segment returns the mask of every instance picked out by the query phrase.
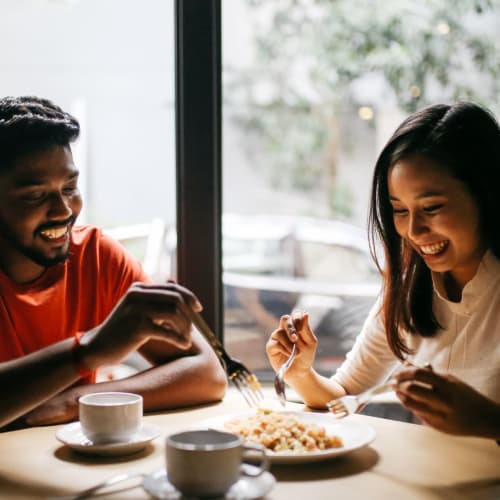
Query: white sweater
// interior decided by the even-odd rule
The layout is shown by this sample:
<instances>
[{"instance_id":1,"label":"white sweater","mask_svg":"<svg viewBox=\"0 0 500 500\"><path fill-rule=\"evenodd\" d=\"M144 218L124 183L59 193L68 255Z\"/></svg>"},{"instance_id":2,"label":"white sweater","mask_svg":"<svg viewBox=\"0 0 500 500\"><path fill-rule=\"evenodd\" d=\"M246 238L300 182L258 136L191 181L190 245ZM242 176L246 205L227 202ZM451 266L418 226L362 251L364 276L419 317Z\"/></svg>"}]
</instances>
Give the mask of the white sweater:
<instances>
[{"instance_id":1,"label":"white sweater","mask_svg":"<svg viewBox=\"0 0 500 500\"><path fill-rule=\"evenodd\" d=\"M463 289L461 301L458 303L448 300L442 282L442 274L432 273L434 289L433 308L436 318L443 329L438 331L436 337L426 338L407 334L407 344L417 352L407 359L417 365L431 364L436 372L453 374L496 402L500 402L500 262L489 250L483 258L475 276ZM356 394L387 378L399 363L388 346L380 311L380 302L377 301L370 312L352 349L333 377L339 383L350 393Z\"/></svg>"}]
</instances>

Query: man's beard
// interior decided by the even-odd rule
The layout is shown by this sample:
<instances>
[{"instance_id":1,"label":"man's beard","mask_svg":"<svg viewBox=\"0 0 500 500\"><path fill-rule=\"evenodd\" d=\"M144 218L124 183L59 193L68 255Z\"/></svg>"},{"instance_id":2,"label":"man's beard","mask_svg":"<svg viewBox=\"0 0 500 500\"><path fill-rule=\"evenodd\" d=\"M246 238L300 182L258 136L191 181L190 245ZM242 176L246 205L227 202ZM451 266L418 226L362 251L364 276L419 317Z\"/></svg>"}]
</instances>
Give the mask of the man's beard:
<instances>
[{"instance_id":1,"label":"man's beard","mask_svg":"<svg viewBox=\"0 0 500 500\"><path fill-rule=\"evenodd\" d=\"M17 249L27 257L37 264L43 267L48 267L56 265L65 262L68 258L70 253L69 250L69 244L67 249L62 253L54 257L46 257L43 253L36 250L32 248L28 248L18 245Z\"/></svg>"},{"instance_id":2,"label":"man's beard","mask_svg":"<svg viewBox=\"0 0 500 500\"><path fill-rule=\"evenodd\" d=\"M58 255L52 257L48 257L41 251L35 248L25 246L19 242L16 236L4 222L0 219L0 231L4 240L8 241L8 243L20 253L42 267L48 267L57 265L66 261L70 254L70 244L67 244L67 248ZM75 220L73 216L68 220L67 224L71 230Z\"/></svg>"}]
</instances>

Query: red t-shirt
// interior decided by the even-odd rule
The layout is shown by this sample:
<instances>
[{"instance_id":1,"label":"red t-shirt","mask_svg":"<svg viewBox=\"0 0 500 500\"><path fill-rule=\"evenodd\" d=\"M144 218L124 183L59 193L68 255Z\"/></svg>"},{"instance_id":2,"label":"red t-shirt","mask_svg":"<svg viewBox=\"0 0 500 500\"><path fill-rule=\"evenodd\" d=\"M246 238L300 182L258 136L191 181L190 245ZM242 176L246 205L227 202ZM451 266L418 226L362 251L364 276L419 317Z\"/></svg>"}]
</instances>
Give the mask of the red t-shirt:
<instances>
[{"instance_id":1,"label":"red t-shirt","mask_svg":"<svg viewBox=\"0 0 500 500\"><path fill-rule=\"evenodd\" d=\"M17 358L62 340L72 337L77 333L89 330L103 322L118 301L133 282L141 281L150 282L139 262L132 258L121 245L102 233L100 229L92 226L73 227L69 258L64 263L50 267L35 281L28 284L18 284L11 281L4 273L0 271L0 362Z\"/></svg>"}]
</instances>

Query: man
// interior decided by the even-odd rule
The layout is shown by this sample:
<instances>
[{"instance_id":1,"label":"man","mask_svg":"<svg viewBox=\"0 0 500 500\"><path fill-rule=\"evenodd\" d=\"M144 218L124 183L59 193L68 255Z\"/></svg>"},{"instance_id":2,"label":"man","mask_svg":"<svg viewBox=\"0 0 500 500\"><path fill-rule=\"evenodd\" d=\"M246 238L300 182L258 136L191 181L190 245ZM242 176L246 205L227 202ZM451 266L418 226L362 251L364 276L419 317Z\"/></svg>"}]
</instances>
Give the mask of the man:
<instances>
[{"instance_id":1,"label":"man","mask_svg":"<svg viewBox=\"0 0 500 500\"><path fill-rule=\"evenodd\" d=\"M156 410L220 400L226 390L226 378L221 366L209 345L191 325L192 312L201 310L201 305L190 291L176 284L152 285L139 264L127 254L123 248L95 227L74 225L83 204L78 189L78 171L73 162L70 145L79 135L79 122L49 101L34 97L0 98L0 396L0 427L59 423L77 419L78 413L77 400L82 394L99 391L126 391L143 395L145 410ZM125 379L95 384L96 369L118 363L136 349L153 364L152 368Z\"/></svg>"}]
</instances>

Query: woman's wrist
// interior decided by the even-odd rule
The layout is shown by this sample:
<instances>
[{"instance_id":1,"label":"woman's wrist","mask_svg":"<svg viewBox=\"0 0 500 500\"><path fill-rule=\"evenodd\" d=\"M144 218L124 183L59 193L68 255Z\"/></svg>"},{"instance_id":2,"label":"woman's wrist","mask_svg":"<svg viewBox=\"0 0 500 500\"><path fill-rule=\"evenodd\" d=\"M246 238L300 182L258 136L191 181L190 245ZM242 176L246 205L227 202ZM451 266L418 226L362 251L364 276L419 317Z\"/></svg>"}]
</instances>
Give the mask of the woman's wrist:
<instances>
[{"instance_id":1,"label":"woman's wrist","mask_svg":"<svg viewBox=\"0 0 500 500\"><path fill-rule=\"evenodd\" d=\"M297 368L292 366L285 374L285 381L291 386L295 388L295 386L306 382L314 378L314 370L311 366L309 369L301 370L297 370Z\"/></svg>"},{"instance_id":2,"label":"woman's wrist","mask_svg":"<svg viewBox=\"0 0 500 500\"><path fill-rule=\"evenodd\" d=\"M296 392L300 394L307 406L318 409L326 409L326 403L335 397L345 394L344 390L334 382L318 373L312 367L300 376L294 376L293 380L289 381L290 385L294 388Z\"/></svg>"}]
</instances>

